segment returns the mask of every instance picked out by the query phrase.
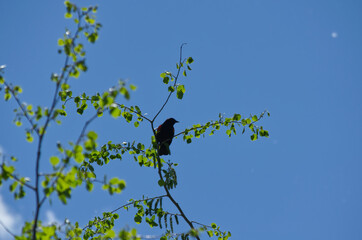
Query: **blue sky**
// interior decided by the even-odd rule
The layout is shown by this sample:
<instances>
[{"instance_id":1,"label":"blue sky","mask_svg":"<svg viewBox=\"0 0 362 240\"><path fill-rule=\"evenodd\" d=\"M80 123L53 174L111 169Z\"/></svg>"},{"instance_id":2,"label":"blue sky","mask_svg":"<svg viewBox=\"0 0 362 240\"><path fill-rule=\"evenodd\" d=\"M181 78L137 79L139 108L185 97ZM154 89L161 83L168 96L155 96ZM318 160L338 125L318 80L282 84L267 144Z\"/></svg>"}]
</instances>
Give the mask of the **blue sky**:
<instances>
[{"instance_id":1,"label":"blue sky","mask_svg":"<svg viewBox=\"0 0 362 240\"><path fill-rule=\"evenodd\" d=\"M180 44L187 43L183 55L195 58L192 70L186 79L181 79L187 90L182 102L174 96L158 119L157 125L169 117L177 118L176 133L192 125L217 118L219 112L227 116L237 112L246 116L268 110L272 115L260 123L270 132L270 138L251 142L248 134L228 137L221 131L213 136L197 139L190 146L177 137L172 144L172 155L168 158L180 164L177 168L179 185L173 194L191 220L209 224L214 221L223 229L231 231L233 239L259 240L264 239L362 239L362 199L362 127L361 95L362 89L362 2L353 0L341 1L330 0L326 1L268 1L264 0L246 1L88 1L84 5L95 3L99 5L98 19L103 25L98 42L94 45L87 44L87 61L89 70L78 79L71 82L73 95L85 92L90 94L109 89L120 78L138 86L127 105L137 104L150 116L154 116L167 96L167 91L158 74L166 70L175 71ZM48 103L53 93L53 85L49 79L51 73L59 71L65 58L57 53L57 39L63 36L65 26L71 26L71 21L65 20L63 1L1 1L0 6L0 20L3 24L0 36L0 65L7 64L5 79L23 87L22 101L36 105ZM157 184L157 173L151 169L139 168L131 158L119 162L113 162L98 172L126 179L127 188L121 195L109 196L98 187L88 196L83 188L75 191L71 201L66 207L53 198L52 205L46 204L41 213L42 220L61 221L67 218L85 223L92 217L116 208L129 199L164 194ZM18 156L17 168L20 174L33 178L35 144L25 143L24 128L17 128L12 122L15 103L0 101L0 145L4 153ZM98 133L100 144L108 141L119 142L136 140L148 143L152 132L146 124L137 129L129 128L123 120L101 117L89 127ZM13 201L5 185L0 190L0 219L16 232L19 221L31 219L35 198L29 190L27 200ZM41 166L44 171L48 168L48 157L56 154L55 141L65 142L76 139L85 120L73 111L61 126L51 125ZM132 222L132 214L121 212L119 227L129 226L138 228L141 234L160 234L143 224L139 226Z\"/></svg>"}]
</instances>

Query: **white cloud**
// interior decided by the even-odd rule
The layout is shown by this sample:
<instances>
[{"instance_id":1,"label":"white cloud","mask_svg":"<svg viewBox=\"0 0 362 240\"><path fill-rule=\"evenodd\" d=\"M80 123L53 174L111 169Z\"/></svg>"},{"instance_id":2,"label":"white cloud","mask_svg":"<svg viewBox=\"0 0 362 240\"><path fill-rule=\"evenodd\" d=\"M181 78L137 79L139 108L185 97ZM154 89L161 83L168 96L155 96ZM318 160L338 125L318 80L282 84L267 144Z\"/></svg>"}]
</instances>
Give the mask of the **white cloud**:
<instances>
[{"instance_id":1,"label":"white cloud","mask_svg":"<svg viewBox=\"0 0 362 240\"><path fill-rule=\"evenodd\" d=\"M56 217L53 211L49 210L47 210L45 214L45 224L48 225L54 224L59 225L61 225L62 222Z\"/></svg>"},{"instance_id":2,"label":"white cloud","mask_svg":"<svg viewBox=\"0 0 362 240\"><path fill-rule=\"evenodd\" d=\"M332 38L337 38L338 37L338 33L336 32L332 32L331 35Z\"/></svg>"},{"instance_id":3,"label":"white cloud","mask_svg":"<svg viewBox=\"0 0 362 240\"><path fill-rule=\"evenodd\" d=\"M19 222L23 222L21 220L21 216L10 211L9 207L6 204L3 200L2 196L0 194L0 220L6 227L9 230L13 233L18 233L20 230L20 226ZM6 240L9 239L9 240L14 238L5 230L3 226L0 226L0 239Z\"/></svg>"}]
</instances>

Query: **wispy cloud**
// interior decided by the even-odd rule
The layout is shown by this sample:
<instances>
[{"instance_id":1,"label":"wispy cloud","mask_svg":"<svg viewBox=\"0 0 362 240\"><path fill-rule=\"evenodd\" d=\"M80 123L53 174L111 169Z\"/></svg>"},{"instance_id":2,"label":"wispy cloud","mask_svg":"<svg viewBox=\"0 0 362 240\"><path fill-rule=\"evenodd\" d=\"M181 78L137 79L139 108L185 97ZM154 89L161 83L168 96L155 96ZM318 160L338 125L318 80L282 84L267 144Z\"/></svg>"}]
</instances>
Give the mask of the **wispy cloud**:
<instances>
[{"instance_id":1,"label":"wispy cloud","mask_svg":"<svg viewBox=\"0 0 362 240\"><path fill-rule=\"evenodd\" d=\"M21 222L21 216L12 212L8 206L6 204L3 199L1 195L0 196L0 220L3 225L10 231L13 233L18 233L20 229L19 228L19 222ZM3 226L0 226L0 239L7 240L13 239L13 238L6 230Z\"/></svg>"},{"instance_id":2,"label":"wispy cloud","mask_svg":"<svg viewBox=\"0 0 362 240\"><path fill-rule=\"evenodd\" d=\"M45 221L46 225L56 224L57 225L61 225L62 222L56 217L53 211L49 210L47 210L45 214Z\"/></svg>"}]
</instances>

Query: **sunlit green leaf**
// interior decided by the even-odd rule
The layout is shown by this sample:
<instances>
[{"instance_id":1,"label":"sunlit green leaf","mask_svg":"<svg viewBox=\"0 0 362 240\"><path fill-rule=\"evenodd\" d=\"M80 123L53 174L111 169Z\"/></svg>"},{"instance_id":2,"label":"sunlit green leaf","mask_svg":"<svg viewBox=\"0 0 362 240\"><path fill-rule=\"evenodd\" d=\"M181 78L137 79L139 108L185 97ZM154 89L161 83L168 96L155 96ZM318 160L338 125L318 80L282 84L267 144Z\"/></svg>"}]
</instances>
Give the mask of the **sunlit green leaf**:
<instances>
[{"instance_id":1,"label":"sunlit green leaf","mask_svg":"<svg viewBox=\"0 0 362 240\"><path fill-rule=\"evenodd\" d=\"M50 163L54 166L56 166L60 161L61 160L57 157L55 156L51 156L53 157L50 157Z\"/></svg>"},{"instance_id":2,"label":"sunlit green leaf","mask_svg":"<svg viewBox=\"0 0 362 240\"><path fill-rule=\"evenodd\" d=\"M65 18L70 19L68 18L72 18L72 14L68 12L66 13L65 14Z\"/></svg>"}]
</instances>

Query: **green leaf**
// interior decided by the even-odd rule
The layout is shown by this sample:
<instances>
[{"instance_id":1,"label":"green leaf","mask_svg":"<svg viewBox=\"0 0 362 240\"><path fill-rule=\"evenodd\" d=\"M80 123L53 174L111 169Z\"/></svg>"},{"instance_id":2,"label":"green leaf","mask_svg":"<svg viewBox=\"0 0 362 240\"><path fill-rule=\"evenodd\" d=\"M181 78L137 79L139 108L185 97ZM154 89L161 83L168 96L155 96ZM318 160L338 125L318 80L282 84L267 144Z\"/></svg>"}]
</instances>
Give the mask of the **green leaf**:
<instances>
[{"instance_id":1,"label":"green leaf","mask_svg":"<svg viewBox=\"0 0 362 240\"><path fill-rule=\"evenodd\" d=\"M69 76L76 78L78 78L80 75L80 71L79 73L78 69L74 68L72 72L70 72Z\"/></svg>"},{"instance_id":2,"label":"green leaf","mask_svg":"<svg viewBox=\"0 0 362 240\"><path fill-rule=\"evenodd\" d=\"M86 185L87 192L88 190L89 192L93 190L93 183L89 182L87 182Z\"/></svg>"},{"instance_id":3,"label":"green leaf","mask_svg":"<svg viewBox=\"0 0 362 240\"><path fill-rule=\"evenodd\" d=\"M95 23L95 19L91 18L87 15L85 18L85 21L90 24L93 25Z\"/></svg>"},{"instance_id":4,"label":"green leaf","mask_svg":"<svg viewBox=\"0 0 362 240\"><path fill-rule=\"evenodd\" d=\"M74 147L74 158L77 163L82 163L84 161L85 157L83 153L83 147L80 145L78 145Z\"/></svg>"},{"instance_id":5,"label":"green leaf","mask_svg":"<svg viewBox=\"0 0 362 240\"><path fill-rule=\"evenodd\" d=\"M72 14L68 12L66 13L65 14L65 18L70 19L68 18L72 18Z\"/></svg>"},{"instance_id":6,"label":"green leaf","mask_svg":"<svg viewBox=\"0 0 362 240\"><path fill-rule=\"evenodd\" d=\"M133 91L135 91L137 88L138 87L132 84L130 84L130 89Z\"/></svg>"},{"instance_id":7,"label":"green leaf","mask_svg":"<svg viewBox=\"0 0 362 240\"><path fill-rule=\"evenodd\" d=\"M14 92L15 91L19 93L22 93L22 88L19 86L15 86L14 88Z\"/></svg>"},{"instance_id":8,"label":"green leaf","mask_svg":"<svg viewBox=\"0 0 362 240\"><path fill-rule=\"evenodd\" d=\"M163 78L163 83L168 84L170 79L168 78L170 77L166 76Z\"/></svg>"},{"instance_id":9,"label":"green leaf","mask_svg":"<svg viewBox=\"0 0 362 240\"><path fill-rule=\"evenodd\" d=\"M95 43L98 38L98 33L96 32L94 32L88 36L88 41L92 43Z\"/></svg>"},{"instance_id":10,"label":"green leaf","mask_svg":"<svg viewBox=\"0 0 362 240\"><path fill-rule=\"evenodd\" d=\"M34 138L33 140L33 137L31 133L27 131L26 134L26 139L29 143L33 142Z\"/></svg>"},{"instance_id":11,"label":"green leaf","mask_svg":"<svg viewBox=\"0 0 362 240\"><path fill-rule=\"evenodd\" d=\"M142 221L142 217L140 215L136 214L134 218L134 221L138 224L140 224Z\"/></svg>"},{"instance_id":12,"label":"green leaf","mask_svg":"<svg viewBox=\"0 0 362 240\"><path fill-rule=\"evenodd\" d=\"M8 92L6 92L4 96L5 101L7 101L11 99L11 94Z\"/></svg>"},{"instance_id":13,"label":"green leaf","mask_svg":"<svg viewBox=\"0 0 362 240\"><path fill-rule=\"evenodd\" d=\"M64 40L62 39L58 39L58 46L64 46Z\"/></svg>"},{"instance_id":14,"label":"green leaf","mask_svg":"<svg viewBox=\"0 0 362 240\"><path fill-rule=\"evenodd\" d=\"M115 107L111 109L110 112L112 117L114 118L118 118L121 114L121 110L119 108Z\"/></svg>"},{"instance_id":15,"label":"green leaf","mask_svg":"<svg viewBox=\"0 0 362 240\"><path fill-rule=\"evenodd\" d=\"M182 99L185 92L185 88L184 85L179 85L177 88L177 97L178 99Z\"/></svg>"},{"instance_id":16,"label":"green leaf","mask_svg":"<svg viewBox=\"0 0 362 240\"><path fill-rule=\"evenodd\" d=\"M98 137L97 133L93 131L90 131L87 133L87 137L92 140L96 140Z\"/></svg>"},{"instance_id":17,"label":"green leaf","mask_svg":"<svg viewBox=\"0 0 362 240\"><path fill-rule=\"evenodd\" d=\"M120 180L116 177L112 178L109 182L110 184L114 185L118 184Z\"/></svg>"},{"instance_id":18,"label":"green leaf","mask_svg":"<svg viewBox=\"0 0 362 240\"><path fill-rule=\"evenodd\" d=\"M108 238L113 239L116 235L114 231L115 230L110 229L106 231L104 237L104 239L110 239Z\"/></svg>"},{"instance_id":19,"label":"green leaf","mask_svg":"<svg viewBox=\"0 0 362 240\"><path fill-rule=\"evenodd\" d=\"M252 121L256 122L257 120L258 122L258 118L255 114L252 118Z\"/></svg>"},{"instance_id":20,"label":"green leaf","mask_svg":"<svg viewBox=\"0 0 362 240\"><path fill-rule=\"evenodd\" d=\"M86 72L88 68L86 65L84 60L80 61L76 63L76 67L80 69L81 71Z\"/></svg>"},{"instance_id":21,"label":"green leaf","mask_svg":"<svg viewBox=\"0 0 362 240\"><path fill-rule=\"evenodd\" d=\"M80 101L80 97L78 96L74 98L74 102L77 103L81 102Z\"/></svg>"},{"instance_id":22,"label":"green leaf","mask_svg":"<svg viewBox=\"0 0 362 240\"><path fill-rule=\"evenodd\" d=\"M190 64L194 62L194 59L191 57L189 57L186 61L187 64Z\"/></svg>"},{"instance_id":23,"label":"green leaf","mask_svg":"<svg viewBox=\"0 0 362 240\"><path fill-rule=\"evenodd\" d=\"M161 187L165 185L165 182L164 181L160 179L158 182L158 185Z\"/></svg>"},{"instance_id":24,"label":"green leaf","mask_svg":"<svg viewBox=\"0 0 362 240\"><path fill-rule=\"evenodd\" d=\"M231 136L231 130L229 128L226 132L226 133L230 138Z\"/></svg>"},{"instance_id":25,"label":"green leaf","mask_svg":"<svg viewBox=\"0 0 362 240\"><path fill-rule=\"evenodd\" d=\"M169 92L174 92L175 90L173 86L169 86L168 89Z\"/></svg>"},{"instance_id":26,"label":"green leaf","mask_svg":"<svg viewBox=\"0 0 362 240\"><path fill-rule=\"evenodd\" d=\"M50 157L50 163L54 166L56 166L60 161L61 160L57 157L55 156L51 156L53 157Z\"/></svg>"},{"instance_id":27,"label":"green leaf","mask_svg":"<svg viewBox=\"0 0 362 240\"><path fill-rule=\"evenodd\" d=\"M130 95L128 90L126 89L128 88L122 87L121 86L120 92L128 101L130 99Z\"/></svg>"},{"instance_id":28,"label":"green leaf","mask_svg":"<svg viewBox=\"0 0 362 240\"><path fill-rule=\"evenodd\" d=\"M256 139L258 138L256 133L252 134L254 135L250 135L252 136L250 137L252 141L258 140Z\"/></svg>"},{"instance_id":29,"label":"green leaf","mask_svg":"<svg viewBox=\"0 0 362 240\"><path fill-rule=\"evenodd\" d=\"M18 184L18 183L19 182L15 181L9 186L9 190L12 192L14 192Z\"/></svg>"}]
</instances>

